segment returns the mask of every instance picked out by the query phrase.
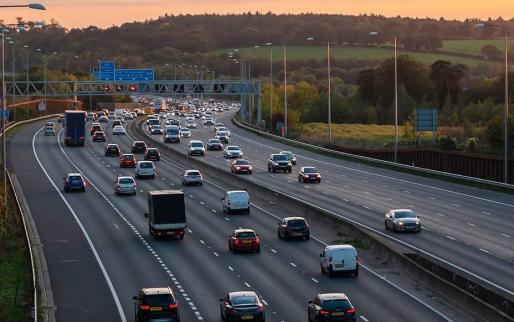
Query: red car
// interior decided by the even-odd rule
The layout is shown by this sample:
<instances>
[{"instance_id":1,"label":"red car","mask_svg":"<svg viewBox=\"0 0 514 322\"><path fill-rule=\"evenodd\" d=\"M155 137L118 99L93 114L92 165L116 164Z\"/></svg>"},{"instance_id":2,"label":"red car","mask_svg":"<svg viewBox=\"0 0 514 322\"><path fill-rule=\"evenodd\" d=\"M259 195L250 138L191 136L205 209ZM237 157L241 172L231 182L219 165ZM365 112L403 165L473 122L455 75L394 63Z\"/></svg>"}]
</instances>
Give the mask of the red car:
<instances>
[{"instance_id":1,"label":"red car","mask_svg":"<svg viewBox=\"0 0 514 322\"><path fill-rule=\"evenodd\" d=\"M229 237L228 242L229 246L229 250L231 250L235 253L239 251L252 251L260 254L260 240L257 234L253 230L249 229L236 229Z\"/></svg>"},{"instance_id":2,"label":"red car","mask_svg":"<svg viewBox=\"0 0 514 322\"><path fill-rule=\"evenodd\" d=\"M231 167L231 172L237 174L245 173L248 174L252 174L253 170L253 166L252 165L248 160L240 159L232 162Z\"/></svg>"},{"instance_id":3,"label":"red car","mask_svg":"<svg viewBox=\"0 0 514 322\"><path fill-rule=\"evenodd\" d=\"M105 142L105 133L102 131L95 131L93 135L93 142L95 142L100 141Z\"/></svg>"},{"instance_id":4,"label":"red car","mask_svg":"<svg viewBox=\"0 0 514 322\"><path fill-rule=\"evenodd\" d=\"M135 168L136 164L136 159L134 155L132 154L123 154L120 158L120 167L124 168L127 167L131 168Z\"/></svg>"}]
</instances>

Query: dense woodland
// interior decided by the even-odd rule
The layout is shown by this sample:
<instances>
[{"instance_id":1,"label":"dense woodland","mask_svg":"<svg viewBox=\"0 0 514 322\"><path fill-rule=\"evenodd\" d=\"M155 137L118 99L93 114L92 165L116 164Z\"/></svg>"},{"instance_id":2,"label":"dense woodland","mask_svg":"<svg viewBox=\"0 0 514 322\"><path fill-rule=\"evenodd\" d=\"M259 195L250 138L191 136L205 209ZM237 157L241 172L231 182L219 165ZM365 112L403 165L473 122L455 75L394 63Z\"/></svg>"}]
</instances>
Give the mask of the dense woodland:
<instances>
[{"instance_id":1,"label":"dense woodland","mask_svg":"<svg viewBox=\"0 0 514 322\"><path fill-rule=\"evenodd\" d=\"M374 46L386 43L395 36L401 39L402 48L420 51L439 51L444 39L489 39L501 36L501 29L489 28L478 29L474 27L478 20L452 21L441 19L417 19L368 15L355 16L306 14L286 15L249 13L241 15L193 15L165 16L143 22L133 22L105 29L94 27L67 30L54 21L44 27L18 18L20 24L26 26L24 31L13 34L17 44L28 44L33 78L41 78L41 61L45 59L57 78L62 77L65 58L74 77L85 77L99 59L112 59L126 67L155 67L158 77L196 77L191 69L176 67L180 64L204 66L216 73L217 77L240 77L240 64L235 64L224 55L213 55L211 51L221 48L236 48L268 43L294 45L307 45L306 37L313 37L318 45L329 41L336 46ZM472 67L440 61L427 65L407 56L401 56L399 62L400 123L412 123L412 113L416 107L437 107L440 112L440 124L459 129L451 136L457 136L464 143L472 137L485 142L501 144L501 127L493 131L488 128L497 125L502 116L503 78L499 64L482 64ZM393 119L393 61L345 60L334 59L332 63L333 121L343 123L366 123L391 124ZM288 67L290 114L289 124L299 129L303 123L326 121L327 91L326 60L290 61ZM264 81L264 112L269 114L269 61L262 59L252 59L251 75ZM283 70L281 64L275 64L273 93L275 120L283 118L280 111L283 99ZM501 60L502 53L494 47L482 49L484 57L491 60ZM24 69L25 49L15 51L19 71ZM513 30L514 20L505 21L500 18L487 23L501 24ZM380 31L379 37L369 37L370 31ZM413 137L416 133L405 133L405 137ZM41 48L41 53L35 52L34 48Z\"/></svg>"}]
</instances>

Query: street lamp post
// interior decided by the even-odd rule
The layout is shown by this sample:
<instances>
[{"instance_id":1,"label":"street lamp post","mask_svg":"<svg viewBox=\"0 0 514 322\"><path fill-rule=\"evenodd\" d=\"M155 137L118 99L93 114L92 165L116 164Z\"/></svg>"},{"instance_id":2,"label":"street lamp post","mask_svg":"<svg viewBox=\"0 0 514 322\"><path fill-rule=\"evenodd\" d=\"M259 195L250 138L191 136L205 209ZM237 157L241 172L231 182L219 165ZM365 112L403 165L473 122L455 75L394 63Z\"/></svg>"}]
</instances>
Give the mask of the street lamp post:
<instances>
[{"instance_id":1,"label":"street lamp post","mask_svg":"<svg viewBox=\"0 0 514 322\"><path fill-rule=\"evenodd\" d=\"M46 9L42 4L36 3L30 3L32 4L20 5L0 5L0 8L27 8L39 10L46 10Z\"/></svg>"},{"instance_id":2,"label":"street lamp post","mask_svg":"<svg viewBox=\"0 0 514 322\"><path fill-rule=\"evenodd\" d=\"M6 39L9 39L9 45L10 43L12 46L12 77L13 97L13 103L12 101L13 109L12 107L13 115L13 120L17 119L16 118L16 105L15 107L16 101L16 95L15 76L15 44L13 40L12 39L11 41L9 37L6 37Z\"/></svg>"},{"instance_id":3,"label":"street lamp post","mask_svg":"<svg viewBox=\"0 0 514 322\"><path fill-rule=\"evenodd\" d=\"M288 125L287 118L287 57L286 46L284 43L283 47L284 65L284 112L285 116L284 121L284 136L287 136L287 129Z\"/></svg>"},{"instance_id":4,"label":"street lamp post","mask_svg":"<svg viewBox=\"0 0 514 322\"><path fill-rule=\"evenodd\" d=\"M273 84L272 80L273 68L273 47L271 42L269 42L265 45L270 47L270 94L270 121L269 128L270 126L270 131L272 131L273 115Z\"/></svg>"},{"instance_id":5,"label":"street lamp post","mask_svg":"<svg viewBox=\"0 0 514 322\"><path fill-rule=\"evenodd\" d=\"M508 32L507 27L503 25L489 24L480 23L475 25L476 28L483 28L487 27L500 28L503 30L504 38L504 71L505 75L504 80L504 132L504 183L509 183L509 118L509 79L508 75L509 71L508 54Z\"/></svg>"},{"instance_id":6,"label":"street lamp post","mask_svg":"<svg viewBox=\"0 0 514 322\"><path fill-rule=\"evenodd\" d=\"M29 108L30 96L29 77L29 45L24 45L23 47L25 48L26 52L26 86L27 106L27 119L31 118L30 117L30 112Z\"/></svg>"},{"instance_id":7,"label":"street lamp post","mask_svg":"<svg viewBox=\"0 0 514 322\"><path fill-rule=\"evenodd\" d=\"M394 163L398 162L398 143L399 139L398 122L398 73L397 50L397 38L398 37L394 36L394 98L395 110L394 115L395 121L394 119L395 124L394 131L395 135L394 146ZM381 33L377 32L370 32L369 35L372 36L377 36Z\"/></svg>"}]
</instances>

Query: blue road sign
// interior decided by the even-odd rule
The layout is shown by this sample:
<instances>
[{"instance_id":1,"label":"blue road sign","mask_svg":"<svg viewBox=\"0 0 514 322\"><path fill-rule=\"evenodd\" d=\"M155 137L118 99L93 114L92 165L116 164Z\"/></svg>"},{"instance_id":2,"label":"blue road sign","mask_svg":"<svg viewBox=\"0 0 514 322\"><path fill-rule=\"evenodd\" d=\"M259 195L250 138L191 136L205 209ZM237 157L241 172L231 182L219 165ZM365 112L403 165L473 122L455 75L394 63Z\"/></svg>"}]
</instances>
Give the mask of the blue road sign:
<instances>
[{"instance_id":1,"label":"blue road sign","mask_svg":"<svg viewBox=\"0 0 514 322\"><path fill-rule=\"evenodd\" d=\"M5 119L8 120L10 116L10 110L8 109L2 109L0 113L0 119L3 119L3 116L5 116Z\"/></svg>"},{"instance_id":2,"label":"blue road sign","mask_svg":"<svg viewBox=\"0 0 514 322\"><path fill-rule=\"evenodd\" d=\"M154 80L154 73L153 69L116 69L115 72L115 78L116 80L127 81L147 81Z\"/></svg>"},{"instance_id":3,"label":"blue road sign","mask_svg":"<svg viewBox=\"0 0 514 322\"><path fill-rule=\"evenodd\" d=\"M106 81L115 79L115 62L113 61L100 61L100 80Z\"/></svg>"},{"instance_id":4,"label":"blue road sign","mask_svg":"<svg viewBox=\"0 0 514 322\"><path fill-rule=\"evenodd\" d=\"M438 113L437 109L427 108L416 109L416 115L415 119L416 131L420 132L423 131L430 131L435 132L438 127Z\"/></svg>"}]
</instances>

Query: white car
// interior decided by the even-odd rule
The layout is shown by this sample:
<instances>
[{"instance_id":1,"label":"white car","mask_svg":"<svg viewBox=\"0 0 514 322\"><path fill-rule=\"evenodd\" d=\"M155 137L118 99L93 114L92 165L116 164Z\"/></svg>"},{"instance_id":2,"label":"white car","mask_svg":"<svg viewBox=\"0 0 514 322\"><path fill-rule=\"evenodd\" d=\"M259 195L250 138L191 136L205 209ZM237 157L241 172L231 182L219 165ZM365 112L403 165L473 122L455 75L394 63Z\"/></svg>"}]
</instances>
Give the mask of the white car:
<instances>
[{"instance_id":1,"label":"white car","mask_svg":"<svg viewBox=\"0 0 514 322\"><path fill-rule=\"evenodd\" d=\"M184 138L188 138L191 137L191 131L189 129L185 128L181 128L180 131L180 137Z\"/></svg>"},{"instance_id":2,"label":"white car","mask_svg":"<svg viewBox=\"0 0 514 322\"><path fill-rule=\"evenodd\" d=\"M125 135L126 133L125 128L124 130L123 126L115 126L113 129L113 135Z\"/></svg>"},{"instance_id":3,"label":"white car","mask_svg":"<svg viewBox=\"0 0 514 322\"><path fill-rule=\"evenodd\" d=\"M243 153L239 147L237 146L227 146L224 151L223 154L225 158L242 158L243 154Z\"/></svg>"},{"instance_id":4,"label":"white car","mask_svg":"<svg viewBox=\"0 0 514 322\"><path fill-rule=\"evenodd\" d=\"M325 247L324 251L320 255L321 272L326 273L331 276L338 272L345 272L352 273L356 278L358 275L358 270L359 268L357 252L355 248L351 245L330 245Z\"/></svg>"},{"instance_id":5,"label":"white car","mask_svg":"<svg viewBox=\"0 0 514 322\"><path fill-rule=\"evenodd\" d=\"M133 120L134 118L133 114L131 113L127 113L124 115L124 119L127 120Z\"/></svg>"},{"instance_id":6,"label":"white car","mask_svg":"<svg viewBox=\"0 0 514 322\"><path fill-rule=\"evenodd\" d=\"M54 136L56 135L55 128L50 126L46 126L44 129L44 135L47 136Z\"/></svg>"},{"instance_id":7,"label":"white car","mask_svg":"<svg viewBox=\"0 0 514 322\"><path fill-rule=\"evenodd\" d=\"M186 123L186 127L190 129L192 128L196 129L197 127L197 126L196 122L192 121L193 122L189 121Z\"/></svg>"},{"instance_id":8,"label":"white car","mask_svg":"<svg viewBox=\"0 0 514 322\"><path fill-rule=\"evenodd\" d=\"M162 135L163 133L162 129L160 125L154 125L151 127L150 134L155 135Z\"/></svg>"},{"instance_id":9,"label":"white car","mask_svg":"<svg viewBox=\"0 0 514 322\"><path fill-rule=\"evenodd\" d=\"M228 128L224 127L217 127L216 133L220 133L220 132L224 133L228 136L230 137L230 130Z\"/></svg>"},{"instance_id":10,"label":"white car","mask_svg":"<svg viewBox=\"0 0 514 322\"><path fill-rule=\"evenodd\" d=\"M129 194L136 195L136 183L133 177L129 176L119 176L114 183L114 187L115 193L116 195Z\"/></svg>"},{"instance_id":11,"label":"white car","mask_svg":"<svg viewBox=\"0 0 514 322\"><path fill-rule=\"evenodd\" d=\"M188 151L188 155L190 156L197 155L204 156L205 154L205 147L202 141L198 140L191 140L189 144Z\"/></svg>"},{"instance_id":12,"label":"white car","mask_svg":"<svg viewBox=\"0 0 514 322\"><path fill-rule=\"evenodd\" d=\"M222 199L223 203L223 212L229 214L233 212L244 212L250 215L250 203L249 196L247 192L243 190L244 191L227 191Z\"/></svg>"},{"instance_id":13,"label":"white car","mask_svg":"<svg viewBox=\"0 0 514 322\"><path fill-rule=\"evenodd\" d=\"M182 185L186 186L189 185L193 185L193 184L202 186L203 184L203 178L201 173L197 170L186 170L182 176Z\"/></svg>"},{"instance_id":14,"label":"white car","mask_svg":"<svg viewBox=\"0 0 514 322\"><path fill-rule=\"evenodd\" d=\"M153 179L155 178L155 167L153 162L151 161L138 161L136 165L136 178L149 177Z\"/></svg>"}]
</instances>

